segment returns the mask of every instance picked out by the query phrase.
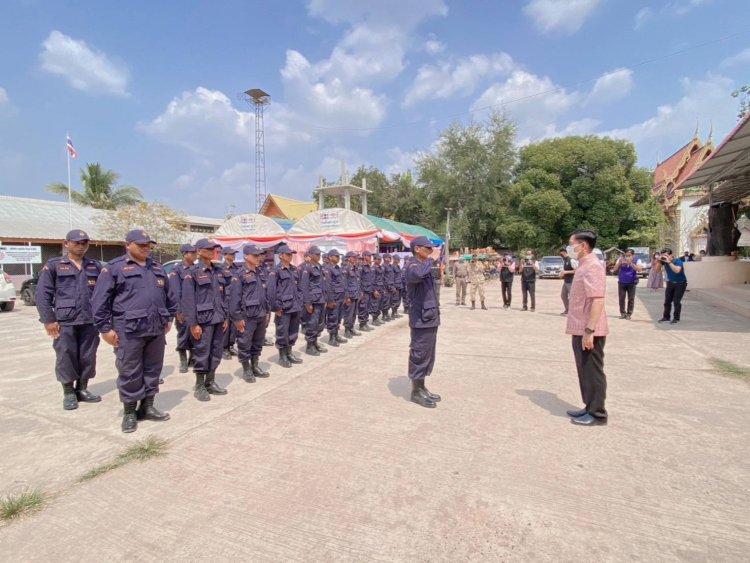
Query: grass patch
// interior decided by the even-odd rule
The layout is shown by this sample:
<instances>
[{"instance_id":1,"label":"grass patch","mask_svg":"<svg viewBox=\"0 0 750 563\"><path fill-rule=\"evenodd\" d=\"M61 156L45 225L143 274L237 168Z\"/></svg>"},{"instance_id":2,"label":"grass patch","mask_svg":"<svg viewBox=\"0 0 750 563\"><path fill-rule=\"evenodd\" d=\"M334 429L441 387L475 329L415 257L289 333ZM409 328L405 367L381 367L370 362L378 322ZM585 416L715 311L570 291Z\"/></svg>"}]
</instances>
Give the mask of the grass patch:
<instances>
[{"instance_id":1,"label":"grass patch","mask_svg":"<svg viewBox=\"0 0 750 563\"><path fill-rule=\"evenodd\" d=\"M168 447L168 442L160 438L151 436L143 440L135 443L119 454L114 461L101 465L90 470L80 477L79 482L86 482L112 470L120 467L134 461L144 461L151 458L160 457L166 454Z\"/></svg>"},{"instance_id":2,"label":"grass patch","mask_svg":"<svg viewBox=\"0 0 750 563\"><path fill-rule=\"evenodd\" d=\"M750 382L750 369L742 367L730 362L716 358L711 358L710 362L716 371L722 375Z\"/></svg>"},{"instance_id":3,"label":"grass patch","mask_svg":"<svg viewBox=\"0 0 750 563\"><path fill-rule=\"evenodd\" d=\"M46 503L48 499L48 495L39 489L30 489L17 494L8 495L0 500L0 519L4 521L9 521L34 512L42 508Z\"/></svg>"}]
</instances>

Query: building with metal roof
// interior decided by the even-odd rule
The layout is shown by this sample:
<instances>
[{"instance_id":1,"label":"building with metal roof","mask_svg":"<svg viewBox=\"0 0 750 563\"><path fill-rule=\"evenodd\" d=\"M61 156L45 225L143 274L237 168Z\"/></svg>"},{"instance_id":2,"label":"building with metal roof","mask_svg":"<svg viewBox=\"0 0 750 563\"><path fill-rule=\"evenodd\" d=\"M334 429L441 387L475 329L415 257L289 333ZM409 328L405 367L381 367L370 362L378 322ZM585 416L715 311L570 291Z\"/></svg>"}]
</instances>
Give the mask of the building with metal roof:
<instances>
[{"instance_id":1,"label":"building with metal roof","mask_svg":"<svg viewBox=\"0 0 750 563\"><path fill-rule=\"evenodd\" d=\"M318 205L314 202L307 202L273 194L269 194L258 213L267 217L285 219L293 221L297 221L309 213L318 210Z\"/></svg>"}]
</instances>

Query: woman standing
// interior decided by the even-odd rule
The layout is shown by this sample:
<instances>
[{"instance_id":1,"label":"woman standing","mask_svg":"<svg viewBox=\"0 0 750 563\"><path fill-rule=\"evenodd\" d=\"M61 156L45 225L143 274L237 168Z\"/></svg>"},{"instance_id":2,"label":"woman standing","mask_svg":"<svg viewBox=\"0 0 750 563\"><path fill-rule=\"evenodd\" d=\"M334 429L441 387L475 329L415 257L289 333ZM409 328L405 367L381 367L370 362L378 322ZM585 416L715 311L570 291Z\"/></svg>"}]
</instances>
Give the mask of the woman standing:
<instances>
[{"instance_id":1,"label":"woman standing","mask_svg":"<svg viewBox=\"0 0 750 563\"><path fill-rule=\"evenodd\" d=\"M647 287L653 289L659 289L663 288L663 271L659 253L655 253L652 257L650 270L647 282Z\"/></svg>"}]
</instances>

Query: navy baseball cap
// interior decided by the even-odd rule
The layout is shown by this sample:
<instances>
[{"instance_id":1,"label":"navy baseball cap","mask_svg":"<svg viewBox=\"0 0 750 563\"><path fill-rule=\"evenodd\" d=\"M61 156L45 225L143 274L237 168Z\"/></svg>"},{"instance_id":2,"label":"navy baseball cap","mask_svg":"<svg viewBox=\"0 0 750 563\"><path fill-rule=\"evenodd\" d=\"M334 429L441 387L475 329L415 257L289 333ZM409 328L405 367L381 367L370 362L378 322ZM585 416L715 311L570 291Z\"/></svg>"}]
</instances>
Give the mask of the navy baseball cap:
<instances>
[{"instance_id":1,"label":"navy baseball cap","mask_svg":"<svg viewBox=\"0 0 750 563\"><path fill-rule=\"evenodd\" d=\"M127 243L146 244L153 243L157 242L151 237L143 230L139 229L135 229L128 232L126 235L125 239Z\"/></svg>"},{"instance_id":2,"label":"navy baseball cap","mask_svg":"<svg viewBox=\"0 0 750 563\"><path fill-rule=\"evenodd\" d=\"M280 254L296 254L297 252L293 250L287 245L283 245L278 248L277 253Z\"/></svg>"},{"instance_id":3,"label":"navy baseball cap","mask_svg":"<svg viewBox=\"0 0 750 563\"><path fill-rule=\"evenodd\" d=\"M392 257L394 261L398 261L402 258L397 254L393 254Z\"/></svg>"},{"instance_id":4,"label":"navy baseball cap","mask_svg":"<svg viewBox=\"0 0 750 563\"><path fill-rule=\"evenodd\" d=\"M341 255L337 249L331 249L327 254L328 257L337 256L341 256Z\"/></svg>"},{"instance_id":5,"label":"navy baseball cap","mask_svg":"<svg viewBox=\"0 0 750 563\"><path fill-rule=\"evenodd\" d=\"M372 255L375 260L382 259L382 258L381 254L377 253L372 254Z\"/></svg>"},{"instance_id":6,"label":"navy baseball cap","mask_svg":"<svg viewBox=\"0 0 750 563\"><path fill-rule=\"evenodd\" d=\"M217 243L212 242L209 240L204 238L197 241L195 245L196 249L201 250L199 249L210 250L222 247Z\"/></svg>"},{"instance_id":7,"label":"navy baseball cap","mask_svg":"<svg viewBox=\"0 0 750 563\"><path fill-rule=\"evenodd\" d=\"M235 249L230 247L223 247L221 251L222 256L223 255L233 255L239 252Z\"/></svg>"},{"instance_id":8,"label":"navy baseball cap","mask_svg":"<svg viewBox=\"0 0 750 563\"><path fill-rule=\"evenodd\" d=\"M384 259L390 259L393 257L390 254L384 253L383 256Z\"/></svg>"},{"instance_id":9,"label":"navy baseball cap","mask_svg":"<svg viewBox=\"0 0 750 563\"><path fill-rule=\"evenodd\" d=\"M243 247L243 254L246 255L261 255L265 253L265 251L256 246L251 244L248 244Z\"/></svg>"},{"instance_id":10,"label":"navy baseball cap","mask_svg":"<svg viewBox=\"0 0 750 563\"><path fill-rule=\"evenodd\" d=\"M432 248L436 247L427 237L423 236L418 236L411 240L410 247L412 251L418 246Z\"/></svg>"},{"instance_id":11,"label":"navy baseball cap","mask_svg":"<svg viewBox=\"0 0 750 563\"><path fill-rule=\"evenodd\" d=\"M75 229L77 230L72 230L67 233L65 240L73 242L88 241L90 240L89 236L83 230L79 230Z\"/></svg>"},{"instance_id":12,"label":"navy baseball cap","mask_svg":"<svg viewBox=\"0 0 750 563\"><path fill-rule=\"evenodd\" d=\"M345 254L345 258L355 258L359 255L355 252L353 251L349 251Z\"/></svg>"},{"instance_id":13,"label":"navy baseball cap","mask_svg":"<svg viewBox=\"0 0 750 563\"><path fill-rule=\"evenodd\" d=\"M368 256L373 256L373 253L371 251L367 250L365 250L362 254L363 257Z\"/></svg>"},{"instance_id":14,"label":"navy baseball cap","mask_svg":"<svg viewBox=\"0 0 750 563\"><path fill-rule=\"evenodd\" d=\"M196 252L196 248L194 245L190 244L183 244L184 245L181 245L179 251L183 254L192 252Z\"/></svg>"},{"instance_id":15,"label":"navy baseball cap","mask_svg":"<svg viewBox=\"0 0 750 563\"><path fill-rule=\"evenodd\" d=\"M308 248L307 253L307 254L312 255L320 255L321 253L321 249L316 246L312 246Z\"/></svg>"}]
</instances>

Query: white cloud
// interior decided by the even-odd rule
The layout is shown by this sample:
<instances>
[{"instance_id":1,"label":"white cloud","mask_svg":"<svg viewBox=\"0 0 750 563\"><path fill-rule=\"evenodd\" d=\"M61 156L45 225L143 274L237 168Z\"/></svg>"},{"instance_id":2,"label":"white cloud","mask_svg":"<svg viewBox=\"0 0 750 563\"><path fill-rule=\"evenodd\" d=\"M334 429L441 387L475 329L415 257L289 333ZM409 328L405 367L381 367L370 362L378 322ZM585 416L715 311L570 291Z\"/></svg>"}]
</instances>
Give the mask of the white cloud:
<instances>
[{"instance_id":1,"label":"white cloud","mask_svg":"<svg viewBox=\"0 0 750 563\"><path fill-rule=\"evenodd\" d=\"M641 29L646 23L654 17L654 11L648 7L644 7L638 11L635 17L635 21L634 28L637 30Z\"/></svg>"},{"instance_id":2,"label":"white cloud","mask_svg":"<svg viewBox=\"0 0 750 563\"><path fill-rule=\"evenodd\" d=\"M537 29L543 33L556 32L571 34L577 32L600 4L601 0L530 0L524 8L524 13L532 19Z\"/></svg>"},{"instance_id":3,"label":"white cloud","mask_svg":"<svg viewBox=\"0 0 750 563\"><path fill-rule=\"evenodd\" d=\"M691 139L697 119L703 126L704 137L711 122L715 132L714 141L720 141L723 135L729 132L736 123L736 108L730 101L729 93L733 90L734 84L732 80L721 75L709 74L705 79L695 80L684 78L680 81L684 93L682 97L674 103L662 105L657 108L654 115L643 121L630 126L601 133L608 136L628 139L636 144L641 157L649 164L658 152L662 158L669 155Z\"/></svg>"},{"instance_id":4,"label":"white cloud","mask_svg":"<svg viewBox=\"0 0 750 563\"><path fill-rule=\"evenodd\" d=\"M76 40L54 29L42 44L43 49L39 56L41 63L42 69L50 73L64 77L73 88L92 94L107 94L119 96L127 96L128 71L124 64L111 61L106 54L90 47L82 40Z\"/></svg>"},{"instance_id":5,"label":"white cloud","mask_svg":"<svg viewBox=\"0 0 750 563\"><path fill-rule=\"evenodd\" d=\"M430 39L425 42L424 47L426 52L431 55L435 55L440 53L444 51L445 45L439 41L434 39Z\"/></svg>"},{"instance_id":6,"label":"white cloud","mask_svg":"<svg viewBox=\"0 0 750 563\"><path fill-rule=\"evenodd\" d=\"M589 118L585 118L573 121L569 123L562 129L558 130L554 124L549 124L543 136L545 138L561 137L579 135L586 135L593 134L601 124L600 120ZM532 139L525 139L522 144L528 144Z\"/></svg>"},{"instance_id":7,"label":"white cloud","mask_svg":"<svg viewBox=\"0 0 750 563\"><path fill-rule=\"evenodd\" d=\"M10 103L10 99L8 95L6 90L2 87L0 87L0 106L9 105Z\"/></svg>"},{"instance_id":8,"label":"white cloud","mask_svg":"<svg viewBox=\"0 0 750 563\"><path fill-rule=\"evenodd\" d=\"M587 103L610 103L621 99L627 96L633 88L633 71L629 69L619 69L614 71L604 74L597 79L587 99Z\"/></svg>"},{"instance_id":9,"label":"white cloud","mask_svg":"<svg viewBox=\"0 0 750 563\"><path fill-rule=\"evenodd\" d=\"M448 8L443 0L356 0L310 0L308 4L308 11L311 16L319 17L333 24L348 23L353 23L366 20L381 23L397 23L405 27L411 28L424 18L431 16L447 16Z\"/></svg>"},{"instance_id":10,"label":"white cloud","mask_svg":"<svg viewBox=\"0 0 750 563\"><path fill-rule=\"evenodd\" d=\"M437 64L424 65L418 71L413 83L405 95L403 106L409 107L425 99L446 99L456 95L461 96L467 96L473 93L483 78L506 75L512 71L515 66L511 56L505 53L498 53L487 55L474 55L461 59L456 62L441 62Z\"/></svg>"},{"instance_id":11,"label":"white cloud","mask_svg":"<svg viewBox=\"0 0 750 563\"><path fill-rule=\"evenodd\" d=\"M416 159L419 153L413 152L409 152L403 151L400 147L396 146L386 151L386 155L390 162L386 166L384 171L388 174L401 174L416 168Z\"/></svg>"},{"instance_id":12,"label":"white cloud","mask_svg":"<svg viewBox=\"0 0 750 563\"><path fill-rule=\"evenodd\" d=\"M734 55L724 59L720 64L720 68L729 68L746 64L750 63L750 47L741 51Z\"/></svg>"},{"instance_id":13,"label":"white cloud","mask_svg":"<svg viewBox=\"0 0 750 563\"><path fill-rule=\"evenodd\" d=\"M516 121L518 128L518 138L538 139L544 136L550 124L572 107L582 97L576 92L567 92L565 88L558 86L547 77L541 77L522 70L515 70L505 82L493 84L472 105L472 111L478 112L490 109L503 109Z\"/></svg>"},{"instance_id":14,"label":"white cloud","mask_svg":"<svg viewBox=\"0 0 750 563\"><path fill-rule=\"evenodd\" d=\"M674 0L676 1L669 2L665 8L668 11L672 11L678 15L684 15L701 6L709 4L713 0Z\"/></svg>"}]
</instances>

